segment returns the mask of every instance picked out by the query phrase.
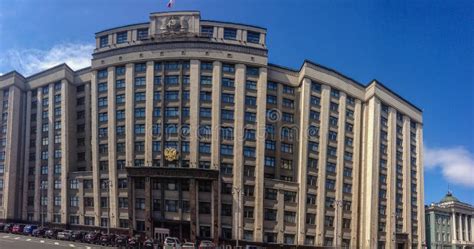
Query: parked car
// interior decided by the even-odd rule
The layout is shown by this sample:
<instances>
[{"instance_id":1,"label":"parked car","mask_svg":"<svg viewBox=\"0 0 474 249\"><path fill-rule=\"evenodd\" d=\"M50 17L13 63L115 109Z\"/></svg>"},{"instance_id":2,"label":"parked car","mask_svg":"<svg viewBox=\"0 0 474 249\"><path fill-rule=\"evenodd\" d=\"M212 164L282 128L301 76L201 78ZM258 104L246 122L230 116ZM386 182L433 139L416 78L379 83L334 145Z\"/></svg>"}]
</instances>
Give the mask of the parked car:
<instances>
[{"instance_id":1,"label":"parked car","mask_svg":"<svg viewBox=\"0 0 474 249\"><path fill-rule=\"evenodd\" d=\"M57 237L57 239L62 240L71 240L72 234L73 231L69 230L63 230L65 231L58 232Z\"/></svg>"},{"instance_id":2,"label":"parked car","mask_svg":"<svg viewBox=\"0 0 474 249\"><path fill-rule=\"evenodd\" d=\"M115 236L115 238L114 245L120 247L122 247L127 246L128 240L128 236L124 235L119 235L121 234Z\"/></svg>"},{"instance_id":3,"label":"parked car","mask_svg":"<svg viewBox=\"0 0 474 249\"><path fill-rule=\"evenodd\" d=\"M3 232L4 231L5 223L0 223L0 232Z\"/></svg>"},{"instance_id":4,"label":"parked car","mask_svg":"<svg viewBox=\"0 0 474 249\"><path fill-rule=\"evenodd\" d=\"M98 243L101 235L99 232L97 232L93 231L95 232L90 232L85 235L84 240L85 242L89 243L94 244Z\"/></svg>"},{"instance_id":5,"label":"parked car","mask_svg":"<svg viewBox=\"0 0 474 249\"><path fill-rule=\"evenodd\" d=\"M5 224L3 231L7 233L11 233L12 232L13 224L9 223Z\"/></svg>"},{"instance_id":6,"label":"parked car","mask_svg":"<svg viewBox=\"0 0 474 249\"><path fill-rule=\"evenodd\" d=\"M23 230L25 226L24 224L15 224L12 229L12 233L17 234L22 234L23 232Z\"/></svg>"},{"instance_id":7,"label":"parked car","mask_svg":"<svg viewBox=\"0 0 474 249\"><path fill-rule=\"evenodd\" d=\"M32 236L37 237L43 237L45 236L45 232L49 229L44 227L40 227L38 228L33 230L32 235Z\"/></svg>"},{"instance_id":8,"label":"parked car","mask_svg":"<svg viewBox=\"0 0 474 249\"><path fill-rule=\"evenodd\" d=\"M153 249L154 247L154 241L151 239L146 239L143 243L143 248L148 249Z\"/></svg>"},{"instance_id":9,"label":"parked car","mask_svg":"<svg viewBox=\"0 0 474 249\"><path fill-rule=\"evenodd\" d=\"M212 241L206 240L202 240L199 245L199 249L214 249L215 247L214 243Z\"/></svg>"},{"instance_id":10,"label":"parked car","mask_svg":"<svg viewBox=\"0 0 474 249\"><path fill-rule=\"evenodd\" d=\"M32 232L39 227L36 225L26 225L23 230L23 234L28 235L32 235Z\"/></svg>"},{"instance_id":11,"label":"parked car","mask_svg":"<svg viewBox=\"0 0 474 249\"><path fill-rule=\"evenodd\" d=\"M59 229L50 229L45 232L44 237L51 239L56 239L59 232L63 231Z\"/></svg>"},{"instance_id":12,"label":"parked car","mask_svg":"<svg viewBox=\"0 0 474 249\"><path fill-rule=\"evenodd\" d=\"M195 249L196 247L195 243L189 242L187 242L183 244L181 248L184 249Z\"/></svg>"},{"instance_id":13,"label":"parked car","mask_svg":"<svg viewBox=\"0 0 474 249\"><path fill-rule=\"evenodd\" d=\"M100 245L105 246L109 246L114 244L115 242L115 235L113 234L102 234L104 235L100 236L100 242L99 240Z\"/></svg>"},{"instance_id":14,"label":"parked car","mask_svg":"<svg viewBox=\"0 0 474 249\"><path fill-rule=\"evenodd\" d=\"M84 231L73 231L71 235L71 239L69 240L74 241L76 241L83 242L85 238L85 235L88 233Z\"/></svg>"},{"instance_id":15,"label":"parked car","mask_svg":"<svg viewBox=\"0 0 474 249\"><path fill-rule=\"evenodd\" d=\"M163 246L164 249L181 249L181 243L179 239L175 237L166 237Z\"/></svg>"},{"instance_id":16,"label":"parked car","mask_svg":"<svg viewBox=\"0 0 474 249\"><path fill-rule=\"evenodd\" d=\"M128 240L128 248L138 248L140 245L138 238L132 237L131 236Z\"/></svg>"}]
</instances>

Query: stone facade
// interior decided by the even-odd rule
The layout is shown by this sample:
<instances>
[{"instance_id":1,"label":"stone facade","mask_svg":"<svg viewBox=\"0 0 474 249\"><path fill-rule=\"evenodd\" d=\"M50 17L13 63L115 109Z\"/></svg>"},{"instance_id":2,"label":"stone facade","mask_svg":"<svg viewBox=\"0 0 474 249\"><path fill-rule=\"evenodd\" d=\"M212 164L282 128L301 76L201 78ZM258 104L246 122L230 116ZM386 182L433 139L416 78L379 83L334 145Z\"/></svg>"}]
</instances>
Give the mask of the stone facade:
<instances>
[{"instance_id":1,"label":"stone facade","mask_svg":"<svg viewBox=\"0 0 474 249\"><path fill-rule=\"evenodd\" d=\"M442 248L457 249L474 248L474 207L471 205L460 201L449 191L444 198L438 203L433 203L425 207L426 221L426 231L427 247L434 249Z\"/></svg>"},{"instance_id":2,"label":"stone facade","mask_svg":"<svg viewBox=\"0 0 474 249\"><path fill-rule=\"evenodd\" d=\"M248 25L202 20L199 12L151 13L150 22L111 29L96 33L96 44L91 67L76 71L63 64L26 78L14 72L0 76L0 102L4 117L1 149L4 153L1 196L0 219L40 222L86 228L103 227L152 235L156 228L165 227L174 235L189 239L208 238L256 243L367 248L422 247L424 242L423 175L423 127L421 110L375 80L363 85L333 70L309 61L296 70L268 63L266 41L266 29ZM175 156L165 156L165 151L171 151Z\"/></svg>"}]
</instances>

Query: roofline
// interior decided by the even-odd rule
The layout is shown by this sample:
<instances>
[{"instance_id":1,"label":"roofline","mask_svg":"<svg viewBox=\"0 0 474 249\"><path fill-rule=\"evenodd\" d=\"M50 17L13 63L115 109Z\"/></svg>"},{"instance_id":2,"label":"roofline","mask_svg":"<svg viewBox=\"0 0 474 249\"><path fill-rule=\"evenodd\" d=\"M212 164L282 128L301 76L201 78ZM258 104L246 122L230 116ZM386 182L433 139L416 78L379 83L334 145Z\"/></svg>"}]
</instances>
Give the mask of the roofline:
<instances>
[{"instance_id":1,"label":"roofline","mask_svg":"<svg viewBox=\"0 0 474 249\"><path fill-rule=\"evenodd\" d=\"M346 79L351 81L356 84L362 87L366 88L368 85L365 85L359 82L332 68L330 68L328 67L315 62L308 59L305 59L303 63L300 68L300 72L306 63L308 63L321 68L327 70L340 76Z\"/></svg>"},{"instance_id":2,"label":"roofline","mask_svg":"<svg viewBox=\"0 0 474 249\"><path fill-rule=\"evenodd\" d=\"M87 67L86 67L79 69L73 72L78 73L79 73L83 71L89 70L93 67L89 66Z\"/></svg>"},{"instance_id":3,"label":"roofline","mask_svg":"<svg viewBox=\"0 0 474 249\"><path fill-rule=\"evenodd\" d=\"M12 75L17 75L23 79L27 80L26 79L26 77L22 75L22 74L15 70L11 70L13 71L10 71L1 75L0 74L0 79L3 78L7 78L7 76Z\"/></svg>"},{"instance_id":4,"label":"roofline","mask_svg":"<svg viewBox=\"0 0 474 249\"><path fill-rule=\"evenodd\" d=\"M197 10L175 10L171 11L159 11L150 13L150 15L157 14L173 13L186 12L193 12L198 13L200 14L201 12Z\"/></svg>"},{"instance_id":5,"label":"roofline","mask_svg":"<svg viewBox=\"0 0 474 249\"><path fill-rule=\"evenodd\" d=\"M239 25L244 26L251 27L259 29L265 30L266 33L267 29L263 27L259 26L246 24L234 22L218 21L214 20L202 19L199 21L204 22L212 22L226 24Z\"/></svg>"},{"instance_id":6,"label":"roofline","mask_svg":"<svg viewBox=\"0 0 474 249\"><path fill-rule=\"evenodd\" d=\"M399 98L417 110L422 113L423 111L423 110L403 97L389 88L385 85L376 79L374 79L365 87L368 87L374 84L376 84L381 86L392 94Z\"/></svg>"},{"instance_id":7,"label":"roofline","mask_svg":"<svg viewBox=\"0 0 474 249\"><path fill-rule=\"evenodd\" d=\"M140 22L142 23L137 23L125 25L120 26L106 29L101 31L96 32L95 35L109 31L121 28L129 27L134 26L140 25L149 24L149 22Z\"/></svg>"},{"instance_id":8,"label":"roofline","mask_svg":"<svg viewBox=\"0 0 474 249\"><path fill-rule=\"evenodd\" d=\"M275 67L280 68L286 70L287 70L298 73L299 71L296 69L280 65L271 63L268 63L268 66L271 67Z\"/></svg>"},{"instance_id":9,"label":"roofline","mask_svg":"<svg viewBox=\"0 0 474 249\"><path fill-rule=\"evenodd\" d=\"M59 68L61 67L65 67L65 69L70 71L74 73L75 71L69 67L66 63L62 63L55 66L44 70L34 74L27 77L25 78L28 80L32 79L32 78L40 76L40 75Z\"/></svg>"}]
</instances>

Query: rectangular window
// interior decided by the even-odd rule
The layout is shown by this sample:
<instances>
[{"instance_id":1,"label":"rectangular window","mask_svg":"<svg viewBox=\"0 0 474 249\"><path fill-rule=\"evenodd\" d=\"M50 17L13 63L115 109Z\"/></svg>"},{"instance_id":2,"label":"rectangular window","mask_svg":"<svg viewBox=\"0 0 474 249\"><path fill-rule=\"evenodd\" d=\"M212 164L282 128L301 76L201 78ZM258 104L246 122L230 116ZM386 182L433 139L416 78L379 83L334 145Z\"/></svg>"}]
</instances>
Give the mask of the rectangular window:
<instances>
[{"instance_id":1,"label":"rectangular window","mask_svg":"<svg viewBox=\"0 0 474 249\"><path fill-rule=\"evenodd\" d=\"M106 36L102 36L98 39L100 39L100 48L107 47L109 43L108 35L104 35Z\"/></svg>"},{"instance_id":2,"label":"rectangular window","mask_svg":"<svg viewBox=\"0 0 474 249\"><path fill-rule=\"evenodd\" d=\"M224 39L230 40L234 40L236 39L237 31L236 29L228 28L224 28Z\"/></svg>"},{"instance_id":3,"label":"rectangular window","mask_svg":"<svg viewBox=\"0 0 474 249\"><path fill-rule=\"evenodd\" d=\"M260 41L260 33L251 31L247 31L247 42L252 43L256 43L257 45Z\"/></svg>"},{"instance_id":4,"label":"rectangular window","mask_svg":"<svg viewBox=\"0 0 474 249\"><path fill-rule=\"evenodd\" d=\"M214 29L214 27L210 26L201 26L201 36L208 37L213 37Z\"/></svg>"},{"instance_id":5,"label":"rectangular window","mask_svg":"<svg viewBox=\"0 0 474 249\"><path fill-rule=\"evenodd\" d=\"M116 34L116 42L117 44L121 44L127 42L128 40L128 32L126 31L122 32L120 32Z\"/></svg>"},{"instance_id":6,"label":"rectangular window","mask_svg":"<svg viewBox=\"0 0 474 249\"><path fill-rule=\"evenodd\" d=\"M137 32L137 36L138 40L143 40L148 38L148 28L144 28L142 29L138 29Z\"/></svg>"}]
</instances>

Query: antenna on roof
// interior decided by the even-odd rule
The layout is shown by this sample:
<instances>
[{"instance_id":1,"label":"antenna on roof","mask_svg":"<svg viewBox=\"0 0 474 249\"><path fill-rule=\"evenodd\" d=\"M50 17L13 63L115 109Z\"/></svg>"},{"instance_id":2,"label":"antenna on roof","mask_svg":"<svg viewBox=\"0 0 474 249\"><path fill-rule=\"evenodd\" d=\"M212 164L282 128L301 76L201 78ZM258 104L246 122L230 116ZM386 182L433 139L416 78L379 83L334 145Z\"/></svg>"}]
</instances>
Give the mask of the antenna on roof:
<instances>
[{"instance_id":1,"label":"antenna on roof","mask_svg":"<svg viewBox=\"0 0 474 249\"><path fill-rule=\"evenodd\" d=\"M449 196L450 194L451 196L452 192L450 188L450 185L448 182L448 189L447 192Z\"/></svg>"}]
</instances>

